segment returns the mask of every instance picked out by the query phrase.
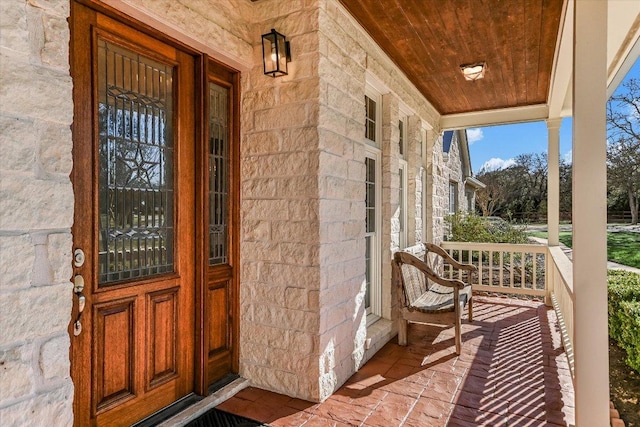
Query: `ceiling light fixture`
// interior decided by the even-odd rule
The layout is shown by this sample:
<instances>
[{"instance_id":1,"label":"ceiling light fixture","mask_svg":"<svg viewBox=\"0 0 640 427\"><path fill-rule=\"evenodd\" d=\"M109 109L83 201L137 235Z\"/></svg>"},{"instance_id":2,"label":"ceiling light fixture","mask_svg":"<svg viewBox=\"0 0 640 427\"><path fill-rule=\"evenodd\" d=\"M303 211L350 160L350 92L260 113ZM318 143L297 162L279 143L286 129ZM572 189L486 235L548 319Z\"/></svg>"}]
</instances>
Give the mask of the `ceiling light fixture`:
<instances>
[{"instance_id":1,"label":"ceiling light fixture","mask_svg":"<svg viewBox=\"0 0 640 427\"><path fill-rule=\"evenodd\" d=\"M462 65L461 64L460 69L466 81L475 81L483 78L487 67L485 62L478 62L478 63Z\"/></svg>"}]
</instances>

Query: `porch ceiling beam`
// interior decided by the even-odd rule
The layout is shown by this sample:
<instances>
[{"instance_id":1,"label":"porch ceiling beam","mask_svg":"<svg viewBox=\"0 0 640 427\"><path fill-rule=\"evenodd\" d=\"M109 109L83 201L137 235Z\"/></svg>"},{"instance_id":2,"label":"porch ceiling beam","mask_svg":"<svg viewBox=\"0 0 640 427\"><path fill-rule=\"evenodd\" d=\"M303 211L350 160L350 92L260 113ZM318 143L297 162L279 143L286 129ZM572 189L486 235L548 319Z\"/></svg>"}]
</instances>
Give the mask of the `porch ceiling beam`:
<instances>
[{"instance_id":1,"label":"porch ceiling beam","mask_svg":"<svg viewBox=\"0 0 640 427\"><path fill-rule=\"evenodd\" d=\"M520 122L538 121L547 119L549 116L549 108L545 103L536 105L483 111L448 115L441 116L440 123L440 129L445 130L451 130L482 126L488 126Z\"/></svg>"},{"instance_id":2,"label":"porch ceiling beam","mask_svg":"<svg viewBox=\"0 0 640 427\"><path fill-rule=\"evenodd\" d=\"M607 93L608 98L613 93L640 55L640 2L635 1L625 2L618 1L616 2L608 2L608 22L607 81L608 88Z\"/></svg>"},{"instance_id":3,"label":"porch ceiling beam","mask_svg":"<svg viewBox=\"0 0 640 427\"><path fill-rule=\"evenodd\" d=\"M570 108L568 112L564 107L568 103L566 98L572 95L570 88L572 75L573 29L574 20L573 16L574 0L566 0L564 3L555 53L553 71L549 93L549 117L554 118L570 115Z\"/></svg>"}]
</instances>

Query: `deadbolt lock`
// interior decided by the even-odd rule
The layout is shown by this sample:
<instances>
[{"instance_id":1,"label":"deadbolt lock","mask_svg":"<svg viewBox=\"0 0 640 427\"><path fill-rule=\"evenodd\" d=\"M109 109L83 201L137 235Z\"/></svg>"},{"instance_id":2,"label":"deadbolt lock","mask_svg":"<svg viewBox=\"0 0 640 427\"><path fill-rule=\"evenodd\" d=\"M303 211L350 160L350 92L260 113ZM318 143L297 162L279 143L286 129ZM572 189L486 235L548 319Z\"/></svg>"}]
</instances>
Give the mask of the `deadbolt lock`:
<instances>
[{"instance_id":1,"label":"deadbolt lock","mask_svg":"<svg viewBox=\"0 0 640 427\"><path fill-rule=\"evenodd\" d=\"M84 264L85 260L85 255L83 250L79 248L78 248L74 250L74 255L73 262L74 260L74 265L76 268L80 267Z\"/></svg>"}]
</instances>

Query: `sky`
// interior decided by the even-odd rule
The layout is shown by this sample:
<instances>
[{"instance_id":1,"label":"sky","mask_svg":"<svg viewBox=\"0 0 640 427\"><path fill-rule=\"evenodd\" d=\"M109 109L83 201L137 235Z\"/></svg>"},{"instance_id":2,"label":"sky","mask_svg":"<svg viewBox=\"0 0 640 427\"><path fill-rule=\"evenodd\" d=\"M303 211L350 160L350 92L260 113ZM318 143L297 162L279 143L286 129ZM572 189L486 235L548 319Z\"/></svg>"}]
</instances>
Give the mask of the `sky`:
<instances>
[{"instance_id":1,"label":"sky","mask_svg":"<svg viewBox=\"0 0 640 427\"><path fill-rule=\"evenodd\" d=\"M546 122L537 122L467 129L467 133L473 173L477 174L484 166L492 170L500 169L510 166L517 155L529 153L547 153L548 137ZM560 158L571 163L572 129L572 118L564 118L560 130ZM640 57L635 63L623 81L633 77L640 78Z\"/></svg>"}]
</instances>

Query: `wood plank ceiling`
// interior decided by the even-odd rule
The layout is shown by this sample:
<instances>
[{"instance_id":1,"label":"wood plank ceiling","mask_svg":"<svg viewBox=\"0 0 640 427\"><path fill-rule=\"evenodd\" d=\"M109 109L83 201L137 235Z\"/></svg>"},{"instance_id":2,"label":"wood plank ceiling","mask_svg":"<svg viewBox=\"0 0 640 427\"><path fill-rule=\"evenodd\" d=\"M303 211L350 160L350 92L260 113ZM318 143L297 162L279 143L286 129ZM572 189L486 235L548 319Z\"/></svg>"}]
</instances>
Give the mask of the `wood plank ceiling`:
<instances>
[{"instance_id":1,"label":"wood plank ceiling","mask_svg":"<svg viewBox=\"0 0 640 427\"><path fill-rule=\"evenodd\" d=\"M563 0L339 0L442 115L540 104L547 102ZM460 70L460 65L486 61L487 67L485 78L475 81L466 81Z\"/></svg>"}]
</instances>

